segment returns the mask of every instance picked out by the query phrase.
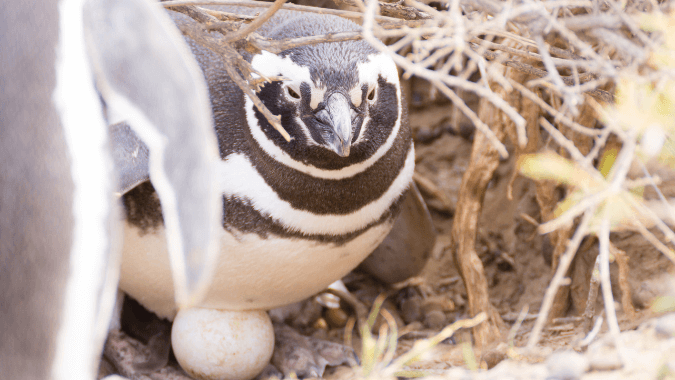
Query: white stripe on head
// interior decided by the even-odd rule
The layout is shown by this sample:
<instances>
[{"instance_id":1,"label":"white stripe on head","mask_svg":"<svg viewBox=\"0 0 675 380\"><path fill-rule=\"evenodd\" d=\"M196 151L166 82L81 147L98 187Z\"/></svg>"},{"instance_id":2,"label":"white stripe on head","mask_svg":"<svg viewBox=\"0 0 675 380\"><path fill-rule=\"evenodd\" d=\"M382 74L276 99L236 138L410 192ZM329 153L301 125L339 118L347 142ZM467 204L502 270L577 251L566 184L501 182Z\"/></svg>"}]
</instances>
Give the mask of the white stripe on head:
<instances>
[{"instance_id":1,"label":"white stripe on head","mask_svg":"<svg viewBox=\"0 0 675 380\"><path fill-rule=\"evenodd\" d=\"M392 60L383 53L370 55L370 60L359 65L359 78L374 78L375 84L380 73L389 83L395 84L397 95L398 115L396 123L384 144L380 146L374 154L364 161L340 169L332 170L323 169L295 160L287 153L275 144L262 130L255 115L254 105L249 98L245 95L245 106L247 121L254 138L264 151L275 160L288 167L317 178L335 180L349 178L366 170L387 153L392 146L400 130L402 112L401 105L401 94L396 67ZM291 72L307 70L307 76L309 76L309 69L300 67L288 58L272 58L266 55L264 61L261 57L258 65L268 70L272 67L277 67L273 63L290 65L288 71ZM363 129L370 119L366 117L363 122ZM365 130L362 130L356 144L362 138ZM274 70L267 72L268 76L277 74L270 74ZM286 60L290 61L290 64Z\"/></svg>"},{"instance_id":2,"label":"white stripe on head","mask_svg":"<svg viewBox=\"0 0 675 380\"><path fill-rule=\"evenodd\" d=\"M362 100L362 93L361 84L359 83L349 91L350 100L355 107L360 107Z\"/></svg>"},{"instance_id":3,"label":"white stripe on head","mask_svg":"<svg viewBox=\"0 0 675 380\"><path fill-rule=\"evenodd\" d=\"M278 196L274 189L269 186L249 161L247 157L241 154L232 154L219 163L217 171L218 185L225 196L234 196L241 199L249 200L254 208L260 212L270 216L291 230L309 234L339 235L354 232L378 220L409 185L412 179L415 160L414 149L411 145L403 167L398 175L390 185L386 192L377 199L352 213L342 215L332 214L315 214L308 211L296 209Z\"/></svg>"},{"instance_id":4,"label":"white stripe on head","mask_svg":"<svg viewBox=\"0 0 675 380\"><path fill-rule=\"evenodd\" d=\"M357 64L359 79L358 89L359 91L359 105L361 101L361 88L364 84L368 84L368 91L374 87L378 87L378 80L381 75L386 82L392 84L396 88L398 116L397 117L397 125L395 129L391 134L395 136L398 132L402 115L401 102L401 93L397 67L391 58L385 53L377 53L369 55L368 60ZM361 142L367 131L369 118L366 118L363 122L361 130L357 139L354 143L355 145ZM387 141L380 149L387 146L385 152L389 149L391 136ZM351 91L357 90L356 88Z\"/></svg>"},{"instance_id":5,"label":"white stripe on head","mask_svg":"<svg viewBox=\"0 0 675 380\"><path fill-rule=\"evenodd\" d=\"M288 79L284 82L284 86L290 86L296 93L300 94L300 88L302 83L306 83L310 86L311 92L310 107L315 110L319 104L323 100L326 89L324 85L312 81L309 68L298 65L288 56L284 58L267 51L262 51L262 53L254 56L251 62L252 67L264 76L275 76L280 75Z\"/></svg>"},{"instance_id":6,"label":"white stripe on head","mask_svg":"<svg viewBox=\"0 0 675 380\"><path fill-rule=\"evenodd\" d=\"M368 61L360 63L357 65L360 83L377 83L380 74L388 83L395 85L399 89L399 83L398 70L393 60L385 53L370 54Z\"/></svg>"},{"instance_id":7,"label":"white stripe on head","mask_svg":"<svg viewBox=\"0 0 675 380\"><path fill-rule=\"evenodd\" d=\"M324 86L314 84L308 67L303 67L293 62L290 56L283 58L267 51L262 51L262 53L254 56L251 62L252 67L264 76L275 76L280 75L287 79L282 84L284 90L281 96L287 96L286 91L286 87L290 88L298 94L301 94L301 86L303 82L309 85L311 97L310 102L310 108L315 109L322 100L326 90ZM319 146L311 136L308 128L301 119L298 113L295 118L296 123L300 126L308 144ZM253 104L247 96L245 97L246 103L247 117L250 126L251 119L248 110L253 111ZM289 98L290 102L295 100Z\"/></svg>"},{"instance_id":8,"label":"white stripe on head","mask_svg":"<svg viewBox=\"0 0 675 380\"><path fill-rule=\"evenodd\" d=\"M110 314L102 316L105 306L100 304L106 300L105 285L110 279L106 274L114 276L115 285L117 281L116 272L107 272L106 266L111 243L108 238L113 186L111 180L112 164L107 154L107 129L98 95L91 80L93 76L86 53L83 20L83 10L84 0L64 0L59 3L59 39L57 48L56 85L53 95L53 101L59 114L71 160L71 173L74 187L72 244L69 259L69 272L66 284L59 330L56 339L56 350L53 360L51 377L57 380L94 378L108 323L99 324L104 320L109 320Z\"/></svg>"}]
</instances>

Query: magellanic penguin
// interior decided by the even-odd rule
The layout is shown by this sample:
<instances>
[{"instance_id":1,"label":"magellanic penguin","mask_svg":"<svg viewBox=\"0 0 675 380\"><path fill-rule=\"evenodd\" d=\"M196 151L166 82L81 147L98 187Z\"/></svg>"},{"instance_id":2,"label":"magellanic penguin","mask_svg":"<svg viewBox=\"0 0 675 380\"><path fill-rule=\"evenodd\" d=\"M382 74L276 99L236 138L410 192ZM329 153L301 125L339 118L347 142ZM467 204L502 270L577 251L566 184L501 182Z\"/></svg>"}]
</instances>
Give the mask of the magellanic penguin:
<instances>
[{"instance_id":1,"label":"magellanic penguin","mask_svg":"<svg viewBox=\"0 0 675 380\"><path fill-rule=\"evenodd\" d=\"M276 131L228 76L219 56L188 39L208 83L221 160L216 167L218 188L222 196L223 221L220 234L221 250L212 285L201 307L226 310L264 310L301 300L318 292L353 269L379 245L390 230L411 184L415 160L405 101L402 97L397 68L392 59L360 40L298 47L276 54L265 51L247 58L261 75L283 77L287 80L264 84L258 95L273 114L280 115L282 124L293 140L287 141ZM126 217L120 288L161 317L172 319L177 312L164 237L165 231L161 211L152 186L147 183L127 193L124 198ZM279 13L259 32L266 37L280 39L359 30L359 26L350 21L334 16L284 11ZM177 14L176 22L192 22Z\"/></svg>"},{"instance_id":2,"label":"magellanic penguin","mask_svg":"<svg viewBox=\"0 0 675 380\"><path fill-rule=\"evenodd\" d=\"M207 152L217 152L205 87L191 54L171 22L158 6L141 1L70 0L40 2L29 1L4 1L0 7L0 253L0 376L4 379L94 379L110 319L117 289L120 235L116 233L118 191L108 139L108 119L114 112L127 121L140 114L150 121L133 127L141 135L153 134L159 141L176 142L176 136L187 133L202 142L165 155L165 161L151 162L150 177L166 172L166 161L178 159L191 162L187 170L210 173L211 162ZM208 226L199 232L201 237L182 244L188 248L213 246L205 232L214 218L213 200L203 193L190 191L192 184L175 186L177 179L169 174L165 186L182 196L181 201L204 206L208 213L194 207L191 215L179 215L170 209L166 213L179 220L179 233L196 225ZM166 82L168 77L188 85L173 90L169 96L180 96L171 106L184 123L155 124L157 114L163 115L166 91L158 95L158 84ZM155 70L155 74L137 78L139 69L165 61L180 62L188 61L185 67L174 63L170 72ZM119 41L130 39L144 47L144 55L119 48ZM122 72L100 65L102 57L124 63ZM199 285L200 272L194 270L177 275ZM156 34L139 34L134 26L140 22L151 25ZM197 270L204 261L203 251L188 249L203 254L186 258ZM195 295L197 286L183 286L186 300ZM84 19L101 21L101 14L105 22L85 25ZM194 95L192 104L182 97L187 93ZM156 142L150 137L146 143L151 146ZM183 51L175 47L183 43ZM183 255L180 248L172 250ZM91 49L92 39L97 49Z\"/></svg>"}]
</instances>

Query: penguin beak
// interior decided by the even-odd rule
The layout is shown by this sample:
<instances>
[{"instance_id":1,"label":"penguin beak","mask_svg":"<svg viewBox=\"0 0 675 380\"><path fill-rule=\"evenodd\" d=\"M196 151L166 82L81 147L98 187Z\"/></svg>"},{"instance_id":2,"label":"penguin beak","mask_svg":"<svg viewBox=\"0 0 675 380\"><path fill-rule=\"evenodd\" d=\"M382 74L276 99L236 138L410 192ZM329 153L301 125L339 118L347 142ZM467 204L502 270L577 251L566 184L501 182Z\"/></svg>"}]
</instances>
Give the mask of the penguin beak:
<instances>
[{"instance_id":1,"label":"penguin beak","mask_svg":"<svg viewBox=\"0 0 675 380\"><path fill-rule=\"evenodd\" d=\"M351 111L348 99L343 94L337 93L333 93L326 102L326 107L315 115L321 122L331 127L332 131L326 140L328 147L340 156L345 157L349 156L352 137Z\"/></svg>"}]
</instances>

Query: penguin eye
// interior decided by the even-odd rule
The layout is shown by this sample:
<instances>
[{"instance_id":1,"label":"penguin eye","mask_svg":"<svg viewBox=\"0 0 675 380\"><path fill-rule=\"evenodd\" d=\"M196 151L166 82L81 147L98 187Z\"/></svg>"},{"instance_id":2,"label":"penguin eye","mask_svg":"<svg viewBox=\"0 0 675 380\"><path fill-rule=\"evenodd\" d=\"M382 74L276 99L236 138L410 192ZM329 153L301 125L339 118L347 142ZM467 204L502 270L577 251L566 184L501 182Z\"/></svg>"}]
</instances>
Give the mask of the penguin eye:
<instances>
[{"instance_id":1,"label":"penguin eye","mask_svg":"<svg viewBox=\"0 0 675 380\"><path fill-rule=\"evenodd\" d=\"M374 86L370 91L367 96L367 98L369 101L373 101L375 97L375 92L376 88Z\"/></svg>"},{"instance_id":2,"label":"penguin eye","mask_svg":"<svg viewBox=\"0 0 675 380\"><path fill-rule=\"evenodd\" d=\"M301 98L299 94L290 87L286 87L288 95L292 98L298 100Z\"/></svg>"}]
</instances>

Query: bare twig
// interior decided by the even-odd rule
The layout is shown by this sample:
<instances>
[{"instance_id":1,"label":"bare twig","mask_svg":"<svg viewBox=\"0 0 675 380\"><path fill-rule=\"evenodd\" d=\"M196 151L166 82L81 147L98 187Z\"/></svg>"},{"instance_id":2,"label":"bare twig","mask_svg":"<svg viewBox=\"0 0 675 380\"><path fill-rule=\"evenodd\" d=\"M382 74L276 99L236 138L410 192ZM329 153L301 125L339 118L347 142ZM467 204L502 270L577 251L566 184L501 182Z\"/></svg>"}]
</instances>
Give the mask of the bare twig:
<instances>
[{"instance_id":1,"label":"bare twig","mask_svg":"<svg viewBox=\"0 0 675 380\"><path fill-rule=\"evenodd\" d=\"M592 164L597 157L600 151L605 145L607 140L611 134L611 130L609 128L605 128L601 130L600 129L601 135L596 137L594 145L590 152L586 156L584 160L581 164L586 167Z\"/></svg>"},{"instance_id":2,"label":"bare twig","mask_svg":"<svg viewBox=\"0 0 675 380\"><path fill-rule=\"evenodd\" d=\"M348 292L344 292L340 290L332 288L326 288L324 292L334 295L338 297L342 300L346 302L353 308L356 314L359 325L361 327L368 317L368 308L360 301L354 296Z\"/></svg>"},{"instance_id":3,"label":"bare twig","mask_svg":"<svg viewBox=\"0 0 675 380\"><path fill-rule=\"evenodd\" d=\"M612 292L610 279L609 258L609 248L610 220L606 215L602 220L598 236L599 244L599 254L600 260L599 264L601 285L608 327L618 353L624 363L625 361L623 354L623 349L621 341L619 337L620 331L616 314Z\"/></svg>"},{"instance_id":4,"label":"bare twig","mask_svg":"<svg viewBox=\"0 0 675 380\"><path fill-rule=\"evenodd\" d=\"M478 38L472 38L471 42L486 48L503 51L508 53L526 58L535 59L541 61L543 59L541 55L530 51L512 48L504 45L488 41ZM555 64L556 67L577 67L590 69L596 66L598 64L581 59L572 59L551 57L551 61Z\"/></svg>"},{"instance_id":5,"label":"bare twig","mask_svg":"<svg viewBox=\"0 0 675 380\"><path fill-rule=\"evenodd\" d=\"M223 56L226 61L230 63L223 66L230 77L245 94L251 99L254 104L270 123L287 141L292 140L290 136L281 124L280 117L272 114L255 94L244 79L239 74L232 63L236 64L246 62L233 47L226 43L222 43L214 37L209 35L201 25L194 23L179 25L179 30L197 42Z\"/></svg>"},{"instance_id":6,"label":"bare twig","mask_svg":"<svg viewBox=\"0 0 675 380\"><path fill-rule=\"evenodd\" d=\"M484 133L490 142L497 150L502 158L507 158L509 155L503 143L501 143L492 130L484 123L480 119L477 114L466 105L466 104L457 94L444 84L437 84L437 88L452 101L457 108L474 123L474 125L480 132Z\"/></svg>"},{"instance_id":7,"label":"bare twig","mask_svg":"<svg viewBox=\"0 0 675 380\"><path fill-rule=\"evenodd\" d=\"M590 331L593 326L593 318L595 315L595 308L597 300L598 292L600 284L600 277L599 266L600 258L599 254L596 258L594 265L591 272L591 276L589 288L585 309L583 315L585 321L584 326L586 331Z\"/></svg>"},{"instance_id":8,"label":"bare twig","mask_svg":"<svg viewBox=\"0 0 675 380\"><path fill-rule=\"evenodd\" d=\"M514 341L518 331L522 325L522 324L528 315L529 305L526 304L521 310L517 317L517 318L514 324L511 328L507 337L506 342L510 347L514 347Z\"/></svg>"},{"instance_id":9,"label":"bare twig","mask_svg":"<svg viewBox=\"0 0 675 380\"><path fill-rule=\"evenodd\" d=\"M594 50L590 45L582 40L575 34L566 28L554 19L549 20L551 26L555 29L576 48L581 51L582 55L601 63L606 76L607 75L611 77L616 77L617 73L617 69L604 59L598 54Z\"/></svg>"},{"instance_id":10,"label":"bare twig","mask_svg":"<svg viewBox=\"0 0 675 380\"><path fill-rule=\"evenodd\" d=\"M643 237L674 263L675 263L675 252L664 244L655 236L641 223L637 222L636 227Z\"/></svg>"},{"instance_id":11,"label":"bare twig","mask_svg":"<svg viewBox=\"0 0 675 380\"><path fill-rule=\"evenodd\" d=\"M259 16L251 23L247 24L236 32L230 33L220 42L222 43L227 43L236 41L245 37L256 30L260 27L276 13L284 4L287 0L277 0L264 12Z\"/></svg>"},{"instance_id":12,"label":"bare twig","mask_svg":"<svg viewBox=\"0 0 675 380\"><path fill-rule=\"evenodd\" d=\"M576 132L590 136L597 136L603 134L603 130L597 129L589 128L578 123L568 117L563 113L548 104L531 91L520 84L512 81L512 85L518 89L523 95L534 102L554 117L555 122L559 122Z\"/></svg>"},{"instance_id":13,"label":"bare twig","mask_svg":"<svg viewBox=\"0 0 675 380\"><path fill-rule=\"evenodd\" d=\"M194 7L214 17L223 22L250 22L254 20L256 16L241 15L227 12L219 11L214 10L206 8L198 7Z\"/></svg>"},{"instance_id":14,"label":"bare twig","mask_svg":"<svg viewBox=\"0 0 675 380\"><path fill-rule=\"evenodd\" d=\"M579 347L585 347L587 346L593 341L600 331L603 321L604 321L602 316L598 316L592 329L591 330L584 339L579 342L576 346Z\"/></svg>"},{"instance_id":15,"label":"bare twig","mask_svg":"<svg viewBox=\"0 0 675 380\"><path fill-rule=\"evenodd\" d=\"M540 124L553 138L557 143L568 151L573 160L580 162L584 162L585 157L574 144L573 142L564 137L564 135L544 118L543 117L539 119Z\"/></svg>"},{"instance_id":16,"label":"bare twig","mask_svg":"<svg viewBox=\"0 0 675 380\"><path fill-rule=\"evenodd\" d=\"M647 168L643 162L639 160L639 164L644 174L644 179L648 180L649 184L654 190L657 194L661 203L667 212L670 217L671 221L675 221L675 209L668 201L664 195L659 188L658 185L660 182L659 178L650 174Z\"/></svg>"},{"instance_id":17,"label":"bare twig","mask_svg":"<svg viewBox=\"0 0 675 380\"><path fill-rule=\"evenodd\" d=\"M610 252L614 257L619 269L619 285L621 292L621 302L624 313L629 319L633 320L635 316L635 309L632 302L631 289L628 281L629 273L629 267L628 262L629 258L627 253L610 242L609 247Z\"/></svg>"},{"instance_id":18,"label":"bare twig","mask_svg":"<svg viewBox=\"0 0 675 380\"><path fill-rule=\"evenodd\" d=\"M528 349L533 349L538 342L544 326L548 318L548 314L552 305L556 293L563 281L569 267L584 236L586 235L589 224L595 212L595 207L590 207L585 213L575 233L569 242L565 253L561 256L555 273L545 293L544 299L540 308L538 316L528 341L527 346Z\"/></svg>"},{"instance_id":19,"label":"bare twig","mask_svg":"<svg viewBox=\"0 0 675 380\"><path fill-rule=\"evenodd\" d=\"M240 1L234 0L174 0L161 3L163 6L192 5L221 5L258 8L267 8L272 6L272 3L262 1L244 0ZM292 4L284 4L282 9L323 14L331 14L352 20L359 23L363 20L363 16L360 12L345 11L307 6ZM383 28L395 28L403 26L416 27L424 25L425 20L403 20L395 18L383 16L377 16L376 19L379 25Z\"/></svg>"},{"instance_id":20,"label":"bare twig","mask_svg":"<svg viewBox=\"0 0 675 380\"><path fill-rule=\"evenodd\" d=\"M408 7L398 4L393 4L382 2L380 2L381 15L410 20L418 20L431 19L430 15L413 7ZM357 6L357 2L353 0L332 0L337 5Z\"/></svg>"},{"instance_id":21,"label":"bare twig","mask_svg":"<svg viewBox=\"0 0 675 380\"><path fill-rule=\"evenodd\" d=\"M526 97L535 103L544 110L554 117L556 121L559 121L574 131L587 135L592 136L602 135L602 130L591 129L581 125L571 119L542 100L541 98L521 84L509 78L509 83Z\"/></svg>"},{"instance_id":22,"label":"bare twig","mask_svg":"<svg viewBox=\"0 0 675 380\"><path fill-rule=\"evenodd\" d=\"M564 27L572 31L576 31L588 29L603 28L614 29L619 28L622 24L621 18L617 16L608 14L583 14L563 19L561 22Z\"/></svg>"},{"instance_id":23,"label":"bare twig","mask_svg":"<svg viewBox=\"0 0 675 380\"><path fill-rule=\"evenodd\" d=\"M521 62L509 60L509 61L500 62L496 53L490 51L486 51L481 54L487 59L494 60L507 66L540 78L544 78L548 76L548 72L534 67L530 65ZM581 92L585 92L605 102L610 103L614 102L613 95L605 91L597 89L593 89L586 91L578 91ZM561 79L564 85L574 86L574 78L562 76Z\"/></svg>"},{"instance_id":24,"label":"bare twig","mask_svg":"<svg viewBox=\"0 0 675 380\"><path fill-rule=\"evenodd\" d=\"M437 345L444 340L450 337L458 330L462 328L469 328L474 327L482 323L487 319L487 315L485 313L481 313L470 319L459 320L446 327L436 335L427 340L418 342L411 350L395 359L382 374L382 378L388 378L394 376L395 372L412 362L413 362L421 355Z\"/></svg>"},{"instance_id":25,"label":"bare twig","mask_svg":"<svg viewBox=\"0 0 675 380\"><path fill-rule=\"evenodd\" d=\"M595 207L613 193L610 189L604 189L596 193L587 196L569 208L561 215L554 219L542 224L538 227L538 231L542 234L546 234L567 226L571 226L576 218L582 214L586 213L588 209Z\"/></svg>"},{"instance_id":26,"label":"bare twig","mask_svg":"<svg viewBox=\"0 0 675 380\"><path fill-rule=\"evenodd\" d=\"M454 208L452 203L441 189L438 188L432 181L416 172L413 176L413 179L422 192L432 196L440 201L445 211L450 212L454 212Z\"/></svg>"}]
</instances>

